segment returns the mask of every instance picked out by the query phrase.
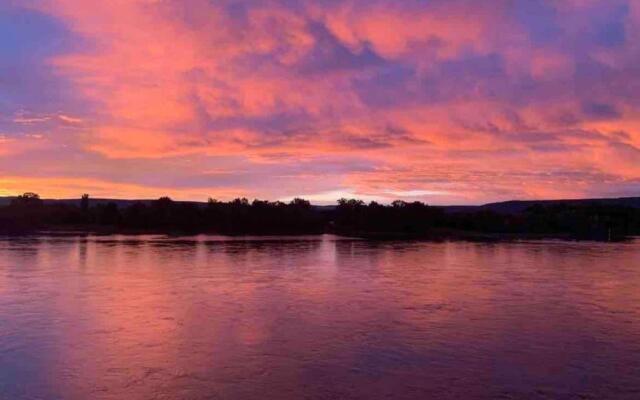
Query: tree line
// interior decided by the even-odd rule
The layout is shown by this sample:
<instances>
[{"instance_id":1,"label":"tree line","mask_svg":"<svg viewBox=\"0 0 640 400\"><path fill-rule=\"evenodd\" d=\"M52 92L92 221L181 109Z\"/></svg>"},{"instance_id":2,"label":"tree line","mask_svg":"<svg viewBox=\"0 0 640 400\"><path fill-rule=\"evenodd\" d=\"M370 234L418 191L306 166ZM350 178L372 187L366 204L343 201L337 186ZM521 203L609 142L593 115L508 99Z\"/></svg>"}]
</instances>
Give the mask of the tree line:
<instances>
[{"instance_id":1,"label":"tree line","mask_svg":"<svg viewBox=\"0 0 640 400\"><path fill-rule=\"evenodd\" d=\"M497 212L480 208L461 212L448 212L446 207L429 206L419 202L396 201L387 206L373 202L366 204L359 200L348 200L342 199L333 216L338 232L368 237L423 237L435 239L445 237L476 239L498 237L563 237L577 239L613 240L640 235L640 208L618 205L605 204L595 201L582 204L552 203L543 205L535 204L518 213Z\"/></svg>"},{"instance_id":2,"label":"tree line","mask_svg":"<svg viewBox=\"0 0 640 400\"><path fill-rule=\"evenodd\" d=\"M388 205L354 199L340 199L336 207L315 207L306 200L297 198L289 202L237 199L227 202L211 199L206 203L182 202L163 197L153 201L136 201L124 206L111 202L92 202L87 194L76 202L44 202L36 193L26 193L12 200L10 204L0 208L0 233L26 233L46 229L71 229L107 232L213 233L232 235L248 234L267 235L331 233L370 238L425 238L514 236L559 236L583 239L614 239L640 234L640 209L626 206L601 204L596 202L583 204L536 204L519 213L502 213L479 209L462 212L450 212L444 207L432 206L419 202L395 201Z\"/></svg>"}]
</instances>

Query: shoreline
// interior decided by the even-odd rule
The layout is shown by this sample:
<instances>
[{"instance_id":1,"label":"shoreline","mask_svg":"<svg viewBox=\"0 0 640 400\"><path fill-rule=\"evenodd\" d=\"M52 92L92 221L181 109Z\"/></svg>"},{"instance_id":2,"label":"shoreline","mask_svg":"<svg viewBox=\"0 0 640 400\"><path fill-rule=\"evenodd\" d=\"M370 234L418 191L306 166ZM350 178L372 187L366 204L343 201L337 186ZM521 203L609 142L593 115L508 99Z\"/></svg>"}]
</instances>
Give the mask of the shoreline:
<instances>
[{"instance_id":1,"label":"shoreline","mask_svg":"<svg viewBox=\"0 0 640 400\"><path fill-rule=\"evenodd\" d=\"M347 239L387 242L398 241L438 242L449 241L488 242L535 241L556 240L582 242L590 241L597 242L621 242L635 240L636 236L631 235L622 237L582 236L575 235L568 233L505 233L470 231L446 229L433 229L432 231L419 234L400 232L325 231L295 232L278 231L272 232L231 232L197 231L193 232L174 230L150 229L110 229L103 227L83 226L75 227L45 227L38 229L19 231L0 231L0 237L58 236L101 236L124 235L129 236L162 235L170 237L178 237L204 235L219 236L231 238L256 237L302 237L332 235Z\"/></svg>"}]
</instances>

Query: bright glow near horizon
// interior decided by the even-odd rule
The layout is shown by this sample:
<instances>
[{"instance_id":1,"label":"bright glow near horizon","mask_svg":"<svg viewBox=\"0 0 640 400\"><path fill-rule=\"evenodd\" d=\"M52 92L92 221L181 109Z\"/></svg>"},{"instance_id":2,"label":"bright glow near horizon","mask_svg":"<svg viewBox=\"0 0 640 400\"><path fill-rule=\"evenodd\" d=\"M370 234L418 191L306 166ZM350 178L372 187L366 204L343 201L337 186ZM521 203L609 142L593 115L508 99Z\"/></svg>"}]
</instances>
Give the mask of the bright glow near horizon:
<instances>
[{"instance_id":1,"label":"bright glow near horizon","mask_svg":"<svg viewBox=\"0 0 640 400\"><path fill-rule=\"evenodd\" d=\"M235 197L286 199L301 196L323 204L344 196L388 202L394 198L440 203L470 204L517 198L563 198L640 195L640 71L640 2L632 0L430 0L261 1L237 0L115 0L110 2L78 0L4 0L0 7L0 195L34 191L45 197L76 197L86 192L95 197L154 198L165 195L184 200L228 199Z\"/></svg>"}]
</instances>

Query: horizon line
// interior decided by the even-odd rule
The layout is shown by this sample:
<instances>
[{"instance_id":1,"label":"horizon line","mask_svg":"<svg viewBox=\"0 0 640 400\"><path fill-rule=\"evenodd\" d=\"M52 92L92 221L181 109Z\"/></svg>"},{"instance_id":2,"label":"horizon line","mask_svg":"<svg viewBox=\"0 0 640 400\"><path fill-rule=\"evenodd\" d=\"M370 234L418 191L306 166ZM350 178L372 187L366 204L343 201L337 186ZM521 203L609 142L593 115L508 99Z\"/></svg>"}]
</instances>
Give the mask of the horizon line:
<instances>
[{"instance_id":1,"label":"horizon line","mask_svg":"<svg viewBox=\"0 0 640 400\"><path fill-rule=\"evenodd\" d=\"M240 196L226 200L218 199L211 197L206 200L185 200L175 199L170 196L163 195L153 198L130 198L108 197L93 197L89 194L89 201L113 201L136 202L152 202L165 197L170 199L175 202L188 203L196 203L207 204L210 199L221 202L231 202L237 199L247 199L250 203L254 201L266 201L272 203L280 202L285 204L289 203L294 199L299 199L308 201L313 206L337 206L340 199L355 200L362 200L365 204L369 204L373 202L384 205L389 205L396 201L401 201L408 203L419 202L429 206L440 207L480 207L489 205L516 202L526 203L527 202L557 202L590 201L625 200L640 199L640 193L636 196L600 197L568 198L550 198L528 199L518 199L500 200L483 203L469 204L437 204L419 200L412 200L410 201L399 199L388 201L365 201L357 197L344 197L331 201L315 203L302 196L297 196L289 197L285 200L279 199L273 200ZM81 201L82 195L78 197L64 197L60 198L40 197L42 201ZM0 196L0 199L5 199L16 198L26 193L32 193L37 194L37 192L25 192L22 194Z\"/></svg>"}]
</instances>

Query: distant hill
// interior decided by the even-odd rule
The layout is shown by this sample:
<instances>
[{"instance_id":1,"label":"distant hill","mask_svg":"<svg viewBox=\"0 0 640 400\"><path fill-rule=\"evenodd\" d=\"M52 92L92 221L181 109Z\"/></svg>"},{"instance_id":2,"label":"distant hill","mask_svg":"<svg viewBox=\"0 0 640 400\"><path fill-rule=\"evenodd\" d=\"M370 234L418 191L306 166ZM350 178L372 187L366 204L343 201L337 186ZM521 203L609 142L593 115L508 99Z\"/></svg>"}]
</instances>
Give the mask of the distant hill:
<instances>
[{"instance_id":1,"label":"distant hill","mask_svg":"<svg viewBox=\"0 0 640 400\"><path fill-rule=\"evenodd\" d=\"M474 212L479 211L490 211L503 214L518 214L535 205L548 206L563 205L572 206L576 206L591 204L607 205L624 206L636 208L640 208L640 197L628 197L624 198L604 198L582 199L539 200L516 200L492 203L476 206L444 206L445 211L449 213Z\"/></svg>"}]
</instances>

